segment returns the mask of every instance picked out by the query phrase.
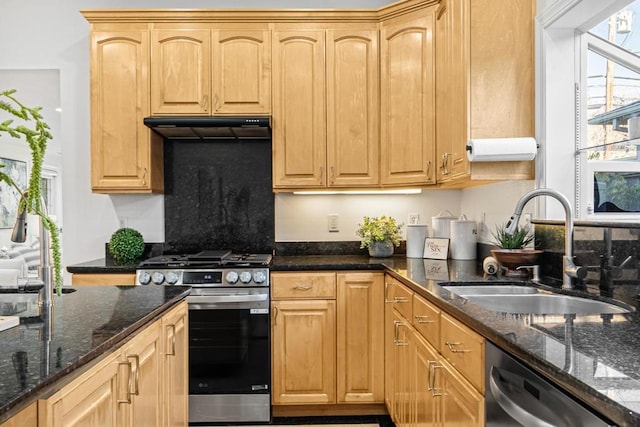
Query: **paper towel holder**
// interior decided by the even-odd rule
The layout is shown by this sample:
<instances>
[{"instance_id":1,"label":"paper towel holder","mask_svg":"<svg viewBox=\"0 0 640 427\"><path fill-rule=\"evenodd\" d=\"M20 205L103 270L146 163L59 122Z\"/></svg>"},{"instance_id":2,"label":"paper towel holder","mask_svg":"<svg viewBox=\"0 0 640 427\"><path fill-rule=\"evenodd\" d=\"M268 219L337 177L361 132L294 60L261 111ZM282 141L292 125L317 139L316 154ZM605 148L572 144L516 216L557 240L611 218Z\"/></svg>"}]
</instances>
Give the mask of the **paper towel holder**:
<instances>
[{"instance_id":1,"label":"paper towel holder","mask_svg":"<svg viewBox=\"0 0 640 427\"><path fill-rule=\"evenodd\" d=\"M540 146L533 137L514 137L512 138L488 138L470 139L465 146L467 153L467 157L470 162L484 162L489 161L493 162L506 161L529 161L534 159ZM482 149L476 153L473 152L474 144L482 145Z\"/></svg>"}]
</instances>

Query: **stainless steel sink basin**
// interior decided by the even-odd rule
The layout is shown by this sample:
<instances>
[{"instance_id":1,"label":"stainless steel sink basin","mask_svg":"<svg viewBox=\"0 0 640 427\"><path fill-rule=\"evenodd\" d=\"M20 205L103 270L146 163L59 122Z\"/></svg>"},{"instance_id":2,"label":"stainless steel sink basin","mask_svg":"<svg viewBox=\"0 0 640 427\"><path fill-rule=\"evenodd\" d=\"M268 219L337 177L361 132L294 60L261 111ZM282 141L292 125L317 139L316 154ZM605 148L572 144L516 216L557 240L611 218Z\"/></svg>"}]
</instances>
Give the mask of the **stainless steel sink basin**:
<instances>
[{"instance_id":1,"label":"stainless steel sink basin","mask_svg":"<svg viewBox=\"0 0 640 427\"><path fill-rule=\"evenodd\" d=\"M507 313L530 314L614 314L631 312L632 309L607 302L580 297L542 292L536 288L524 286L510 285L500 286L492 285L475 285L473 286L444 286L444 288L472 303L476 304L493 311Z\"/></svg>"},{"instance_id":2,"label":"stainless steel sink basin","mask_svg":"<svg viewBox=\"0 0 640 427\"><path fill-rule=\"evenodd\" d=\"M466 285L462 286L444 286L442 287L462 297L477 295L499 295L522 294L534 294L538 293L538 289L530 286L510 285Z\"/></svg>"}]
</instances>

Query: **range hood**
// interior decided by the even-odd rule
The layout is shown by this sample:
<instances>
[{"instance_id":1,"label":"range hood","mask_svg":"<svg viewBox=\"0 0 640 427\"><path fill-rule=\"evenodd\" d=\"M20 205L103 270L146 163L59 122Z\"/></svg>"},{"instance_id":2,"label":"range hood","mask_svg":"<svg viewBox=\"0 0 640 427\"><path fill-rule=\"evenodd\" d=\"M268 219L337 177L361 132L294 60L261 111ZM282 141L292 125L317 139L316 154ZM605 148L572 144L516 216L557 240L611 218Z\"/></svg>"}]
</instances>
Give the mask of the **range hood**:
<instances>
[{"instance_id":1,"label":"range hood","mask_svg":"<svg viewBox=\"0 0 640 427\"><path fill-rule=\"evenodd\" d=\"M271 139L271 117L174 117L155 116L144 118L144 124L163 137L169 139L209 140L218 139Z\"/></svg>"}]
</instances>

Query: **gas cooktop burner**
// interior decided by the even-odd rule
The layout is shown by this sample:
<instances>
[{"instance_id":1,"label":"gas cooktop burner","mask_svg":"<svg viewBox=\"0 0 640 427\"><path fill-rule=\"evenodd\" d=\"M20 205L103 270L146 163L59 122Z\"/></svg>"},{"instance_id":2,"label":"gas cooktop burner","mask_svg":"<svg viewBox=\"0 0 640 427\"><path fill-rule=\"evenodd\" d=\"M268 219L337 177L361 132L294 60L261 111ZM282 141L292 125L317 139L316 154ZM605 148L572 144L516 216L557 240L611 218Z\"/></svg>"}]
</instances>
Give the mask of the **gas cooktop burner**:
<instances>
[{"instance_id":1,"label":"gas cooktop burner","mask_svg":"<svg viewBox=\"0 0 640 427\"><path fill-rule=\"evenodd\" d=\"M144 261L138 265L138 269L153 268L215 268L241 266L269 266L273 255L267 254L232 254L232 252L227 250L205 250L195 254L169 255L163 255L151 258Z\"/></svg>"}]
</instances>

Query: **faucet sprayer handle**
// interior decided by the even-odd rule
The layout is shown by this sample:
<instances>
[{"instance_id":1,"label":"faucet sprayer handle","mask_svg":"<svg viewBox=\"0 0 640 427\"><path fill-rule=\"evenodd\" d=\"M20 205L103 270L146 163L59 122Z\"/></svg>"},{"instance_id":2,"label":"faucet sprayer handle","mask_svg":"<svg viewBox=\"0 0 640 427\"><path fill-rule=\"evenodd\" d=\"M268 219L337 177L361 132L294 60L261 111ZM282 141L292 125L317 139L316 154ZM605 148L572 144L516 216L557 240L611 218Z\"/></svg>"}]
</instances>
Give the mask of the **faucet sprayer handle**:
<instances>
[{"instance_id":1,"label":"faucet sprayer handle","mask_svg":"<svg viewBox=\"0 0 640 427\"><path fill-rule=\"evenodd\" d=\"M579 279L584 279L587 275L588 271L587 267L583 266L577 266L570 258L565 256L566 262L564 270L565 274L569 275L571 277Z\"/></svg>"}]
</instances>

